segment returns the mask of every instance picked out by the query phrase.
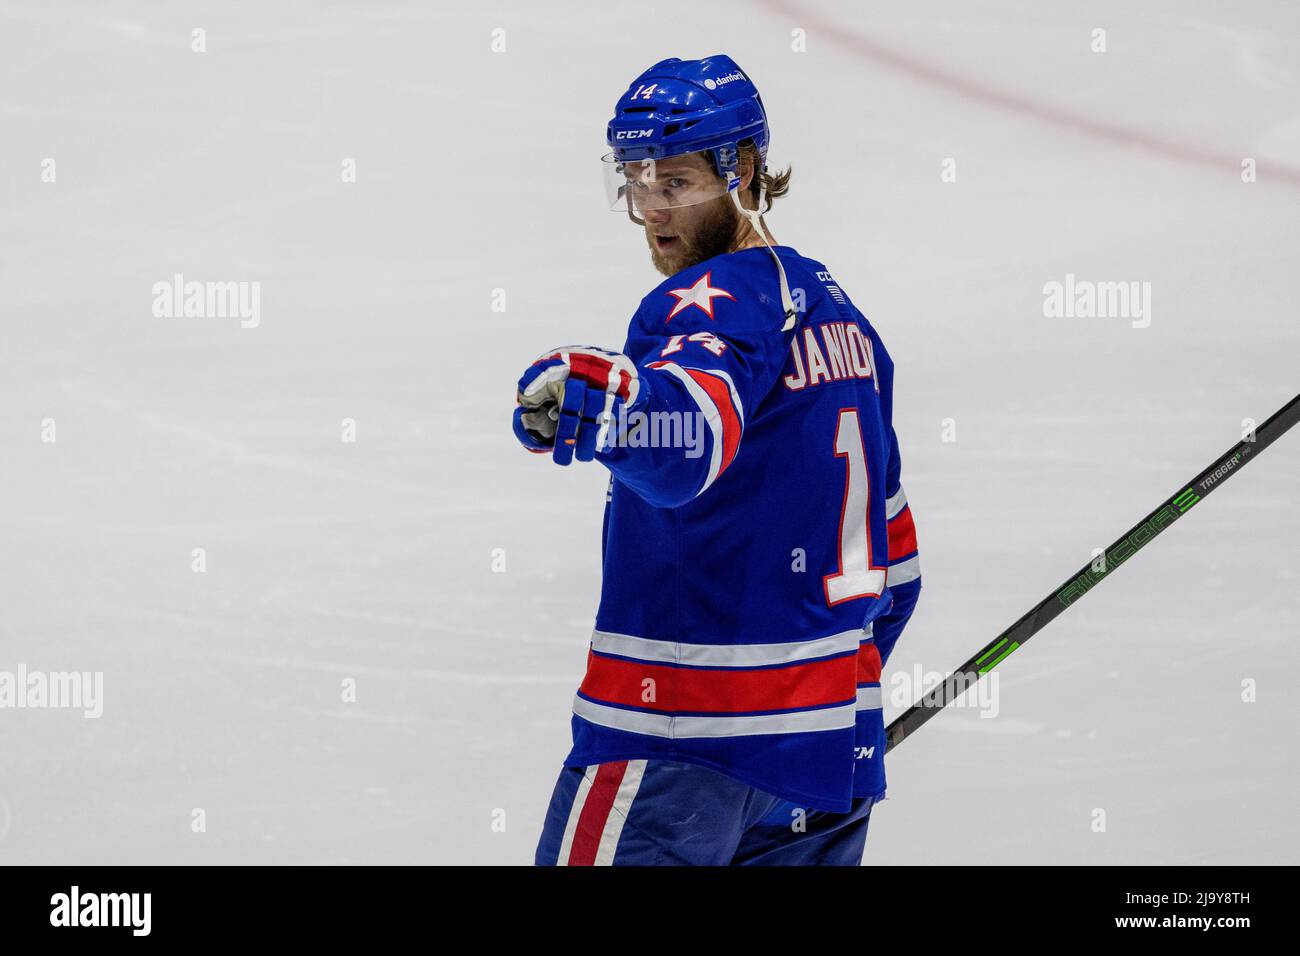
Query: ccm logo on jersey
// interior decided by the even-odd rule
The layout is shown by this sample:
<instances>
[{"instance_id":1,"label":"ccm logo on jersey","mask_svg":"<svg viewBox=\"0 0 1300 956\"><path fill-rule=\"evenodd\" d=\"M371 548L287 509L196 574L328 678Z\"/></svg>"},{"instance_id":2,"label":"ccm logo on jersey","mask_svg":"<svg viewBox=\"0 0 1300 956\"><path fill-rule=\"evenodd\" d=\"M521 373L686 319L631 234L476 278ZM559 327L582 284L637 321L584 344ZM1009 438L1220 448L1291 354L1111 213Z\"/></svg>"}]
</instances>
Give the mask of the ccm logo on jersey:
<instances>
[{"instance_id":1,"label":"ccm logo on jersey","mask_svg":"<svg viewBox=\"0 0 1300 956\"><path fill-rule=\"evenodd\" d=\"M620 130L615 133L615 140L627 140L651 137L655 132L651 129L645 130Z\"/></svg>"}]
</instances>

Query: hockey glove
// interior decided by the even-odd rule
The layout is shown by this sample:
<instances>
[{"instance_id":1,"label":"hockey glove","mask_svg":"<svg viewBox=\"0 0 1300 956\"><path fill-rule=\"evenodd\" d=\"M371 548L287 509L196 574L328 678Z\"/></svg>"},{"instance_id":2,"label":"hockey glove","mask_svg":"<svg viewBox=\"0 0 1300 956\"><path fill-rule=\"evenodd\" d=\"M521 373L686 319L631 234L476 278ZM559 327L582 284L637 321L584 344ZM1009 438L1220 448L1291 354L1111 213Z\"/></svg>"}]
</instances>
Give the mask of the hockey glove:
<instances>
[{"instance_id":1,"label":"hockey glove","mask_svg":"<svg viewBox=\"0 0 1300 956\"><path fill-rule=\"evenodd\" d=\"M608 444L609 431L620 406L635 404L640 387L636 366L625 355L593 347L573 346L549 351L534 362L519 380L514 421L514 433L527 450L537 453L550 452L556 464L567 465L573 460L589 461Z\"/></svg>"}]
</instances>

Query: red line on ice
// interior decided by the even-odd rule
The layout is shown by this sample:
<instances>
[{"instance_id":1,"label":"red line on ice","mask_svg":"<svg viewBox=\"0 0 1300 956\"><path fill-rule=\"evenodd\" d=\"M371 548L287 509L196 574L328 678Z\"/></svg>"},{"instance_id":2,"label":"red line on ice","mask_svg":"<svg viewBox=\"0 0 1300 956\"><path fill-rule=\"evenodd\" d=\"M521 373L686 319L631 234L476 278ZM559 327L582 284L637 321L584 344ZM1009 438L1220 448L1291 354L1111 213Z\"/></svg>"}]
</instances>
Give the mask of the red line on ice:
<instances>
[{"instance_id":1,"label":"red line on ice","mask_svg":"<svg viewBox=\"0 0 1300 956\"><path fill-rule=\"evenodd\" d=\"M1123 146L1141 149L1174 161L1239 173L1242 156L1236 157L1213 153L1183 144L1150 136L1134 130L1101 122L1084 115L1058 109L939 68L866 37L847 31L844 25L830 22L787 0L759 0L768 8L793 20L798 24L817 28L823 38L858 57L874 61L922 82L987 106L1033 117L1047 124L1078 132ZM1275 180L1300 187L1300 169L1264 162L1259 175L1259 183Z\"/></svg>"}]
</instances>

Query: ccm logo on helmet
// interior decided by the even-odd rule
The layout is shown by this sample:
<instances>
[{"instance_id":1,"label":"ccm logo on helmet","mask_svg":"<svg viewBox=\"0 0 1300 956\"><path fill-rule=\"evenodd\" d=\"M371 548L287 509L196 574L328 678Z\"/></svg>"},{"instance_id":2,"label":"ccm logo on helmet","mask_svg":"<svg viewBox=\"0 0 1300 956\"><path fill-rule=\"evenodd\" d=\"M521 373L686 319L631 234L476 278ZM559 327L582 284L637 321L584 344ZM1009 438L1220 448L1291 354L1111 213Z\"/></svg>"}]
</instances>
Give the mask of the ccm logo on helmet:
<instances>
[{"instance_id":1,"label":"ccm logo on helmet","mask_svg":"<svg viewBox=\"0 0 1300 956\"><path fill-rule=\"evenodd\" d=\"M654 130L620 130L615 133L615 140L627 140L650 137L654 134Z\"/></svg>"}]
</instances>

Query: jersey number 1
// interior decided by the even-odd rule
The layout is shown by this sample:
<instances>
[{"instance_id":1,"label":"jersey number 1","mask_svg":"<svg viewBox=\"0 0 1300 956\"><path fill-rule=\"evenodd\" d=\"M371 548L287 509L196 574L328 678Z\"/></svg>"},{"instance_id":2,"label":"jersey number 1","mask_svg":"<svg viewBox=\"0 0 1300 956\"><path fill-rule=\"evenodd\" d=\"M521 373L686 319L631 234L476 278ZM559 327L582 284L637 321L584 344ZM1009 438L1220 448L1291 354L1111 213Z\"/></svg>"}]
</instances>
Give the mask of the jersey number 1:
<instances>
[{"instance_id":1,"label":"jersey number 1","mask_svg":"<svg viewBox=\"0 0 1300 956\"><path fill-rule=\"evenodd\" d=\"M831 607L846 601L867 597L878 597L885 587L885 568L871 567L871 539L869 519L870 488L868 472L857 409L848 408L839 410L834 447L835 456L845 458L847 478L839 526L839 567L836 573L825 576L823 580L826 600Z\"/></svg>"}]
</instances>

